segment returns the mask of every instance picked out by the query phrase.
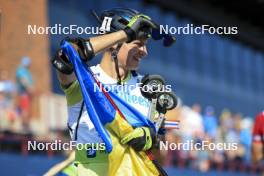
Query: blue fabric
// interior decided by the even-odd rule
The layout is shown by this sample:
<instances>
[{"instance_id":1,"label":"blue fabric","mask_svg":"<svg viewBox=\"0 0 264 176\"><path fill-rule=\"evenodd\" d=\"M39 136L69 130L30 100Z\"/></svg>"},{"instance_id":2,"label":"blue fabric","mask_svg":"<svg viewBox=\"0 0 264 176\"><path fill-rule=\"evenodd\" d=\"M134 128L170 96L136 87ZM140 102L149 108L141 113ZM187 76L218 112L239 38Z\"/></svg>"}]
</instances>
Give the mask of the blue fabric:
<instances>
[{"instance_id":1,"label":"blue fabric","mask_svg":"<svg viewBox=\"0 0 264 176\"><path fill-rule=\"evenodd\" d=\"M70 60L74 66L75 72L76 75L80 85L83 97L89 116L95 127L95 128L100 135L105 144L107 152L111 153L112 149L112 142L110 137L103 125L108 122L110 122L114 119L115 115L113 115L114 111L114 109L106 98L101 91L93 91L93 85L95 81L88 67L85 67L85 64L83 64L79 56L74 49L69 43L64 41L63 43L62 41L61 47L63 51L70 59Z\"/></svg>"},{"instance_id":2,"label":"blue fabric","mask_svg":"<svg viewBox=\"0 0 264 176\"><path fill-rule=\"evenodd\" d=\"M150 127L154 129L155 129L155 127L153 123L137 110L133 107L127 103L121 98L117 96L114 92L110 91L109 92L110 96L112 97L115 103L118 107L118 108L122 110L122 112L125 116L127 121L134 127L145 126Z\"/></svg>"}]
</instances>

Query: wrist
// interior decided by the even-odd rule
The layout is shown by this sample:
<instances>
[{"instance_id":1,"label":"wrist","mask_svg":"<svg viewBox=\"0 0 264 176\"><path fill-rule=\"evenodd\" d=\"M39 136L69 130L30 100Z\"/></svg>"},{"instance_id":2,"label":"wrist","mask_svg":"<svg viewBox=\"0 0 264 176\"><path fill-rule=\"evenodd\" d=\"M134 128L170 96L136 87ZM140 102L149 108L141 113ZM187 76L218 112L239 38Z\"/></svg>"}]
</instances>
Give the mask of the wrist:
<instances>
[{"instance_id":1,"label":"wrist","mask_svg":"<svg viewBox=\"0 0 264 176\"><path fill-rule=\"evenodd\" d=\"M124 31L126 34L127 38L127 42L131 42L131 41L135 40L136 36L136 34L131 28L127 27L124 29Z\"/></svg>"},{"instance_id":2,"label":"wrist","mask_svg":"<svg viewBox=\"0 0 264 176\"><path fill-rule=\"evenodd\" d=\"M152 141L152 145L155 145L157 142L157 136L155 131L151 128L149 128L150 132L150 134Z\"/></svg>"}]
</instances>

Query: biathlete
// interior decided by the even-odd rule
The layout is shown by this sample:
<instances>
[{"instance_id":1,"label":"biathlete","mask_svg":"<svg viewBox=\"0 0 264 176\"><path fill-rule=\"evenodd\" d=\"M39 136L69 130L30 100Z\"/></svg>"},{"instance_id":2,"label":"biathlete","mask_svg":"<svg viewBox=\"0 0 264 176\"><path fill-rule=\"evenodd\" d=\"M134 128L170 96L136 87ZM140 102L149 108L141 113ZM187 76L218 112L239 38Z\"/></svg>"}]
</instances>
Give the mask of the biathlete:
<instances>
[{"instance_id":1,"label":"biathlete","mask_svg":"<svg viewBox=\"0 0 264 176\"><path fill-rule=\"evenodd\" d=\"M157 25L147 16L140 13L135 10L126 8L116 8L102 12L99 17L102 27L106 29L110 26L110 30L105 34L87 39L77 38L69 38L65 39L72 44L78 53L80 58L88 62L97 54L103 52L103 55L100 64L90 67L96 79L105 85L133 85L135 88L128 92L124 91L117 92L117 95L130 105L139 111L147 117L150 103L147 99L142 96L139 84L143 76L136 72L142 59L146 57L148 53L146 45L152 29L157 28ZM79 143L99 144L103 142L95 128L89 116L83 100L79 83L75 75L70 62L66 59L60 51L52 60L52 64L57 70L58 79L66 96L68 109L68 126L72 139ZM101 176L109 175L108 165L109 166L108 154L105 152L90 153L92 152L83 150L81 151L76 151L75 162L77 175ZM151 128L145 127L136 127L133 131L125 135L119 142L123 145L128 144L136 151L146 151L152 148L156 142L156 134ZM152 174L155 175L163 175L161 174ZM144 171L141 172L144 176Z\"/></svg>"}]
</instances>

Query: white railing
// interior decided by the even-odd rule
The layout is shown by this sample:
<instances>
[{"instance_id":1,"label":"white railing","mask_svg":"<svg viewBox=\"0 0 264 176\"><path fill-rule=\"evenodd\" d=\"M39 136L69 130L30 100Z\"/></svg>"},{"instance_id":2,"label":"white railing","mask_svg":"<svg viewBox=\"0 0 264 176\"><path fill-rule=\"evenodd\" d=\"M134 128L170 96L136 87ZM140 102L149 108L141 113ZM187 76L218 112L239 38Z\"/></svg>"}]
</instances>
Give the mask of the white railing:
<instances>
[{"instance_id":1,"label":"white railing","mask_svg":"<svg viewBox=\"0 0 264 176\"><path fill-rule=\"evenodd\" d=\"M43 129L46 132L52 129L66 129L67 127L67 108L66 99L64 95L52 94L48 94L50 95L41 95L39 100L40 106L40 120L42 124Z\"/></svg>"}]
</instances>

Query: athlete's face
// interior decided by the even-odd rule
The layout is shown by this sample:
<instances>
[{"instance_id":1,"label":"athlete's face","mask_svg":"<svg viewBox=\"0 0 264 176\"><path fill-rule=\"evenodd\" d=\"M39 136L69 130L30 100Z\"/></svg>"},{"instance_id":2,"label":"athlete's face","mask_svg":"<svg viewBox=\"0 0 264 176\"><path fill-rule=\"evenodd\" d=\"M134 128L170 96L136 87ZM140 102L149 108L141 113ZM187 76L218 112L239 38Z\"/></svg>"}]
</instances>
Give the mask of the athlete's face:
<instances>
[{"instance_id":1,"label":"athlete's face","mask_svg":"<svg viewBox=\"0 0 264 176\"><path fill-rule=\"evenodd\" d=\"M141 59L147 55L146 42L148 41L144 40L135 40L129 43L124 43L121 47L118 53L118 58L120 66L127 70L137 70L139 66Z\"/></svg>"}]
</instances>

